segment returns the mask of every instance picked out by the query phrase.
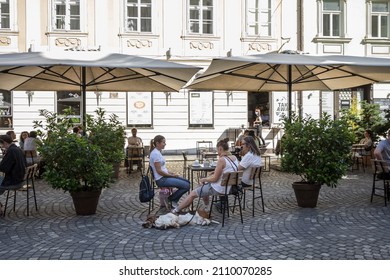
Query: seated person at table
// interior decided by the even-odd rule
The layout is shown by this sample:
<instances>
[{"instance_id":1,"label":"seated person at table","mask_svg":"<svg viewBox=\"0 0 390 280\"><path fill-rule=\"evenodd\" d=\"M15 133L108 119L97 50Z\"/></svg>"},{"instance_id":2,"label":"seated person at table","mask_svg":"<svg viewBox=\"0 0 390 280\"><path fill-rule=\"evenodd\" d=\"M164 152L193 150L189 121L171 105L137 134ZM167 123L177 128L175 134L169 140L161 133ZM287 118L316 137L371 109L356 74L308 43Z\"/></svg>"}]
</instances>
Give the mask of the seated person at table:
<instances>
[{"instance_id":1,"label":"seated person at table","mask_svg":"<svg viewBox=\"0 0 390 280\"><path fill-rule=\"evenodd\" d=\"M372 135L372 131L368 129L364 131L364 138L360 140L359 144L363 144L364 145L364 149L360 152L362 156L363 155L371 155L371 150L373 146Z\"/></svg>"},{"instance_id":2,"label":"seated person at table","mask_svg":"<svg viewBox=\"0 0 390 280\"><path fill-rule=\"evenodd\" d=\"M128 139L128 146L142 146L143 144L143 143L141 138L137 136L137 130L136 128L132 128L131 130L132 136L131 135Z\"/></svg>"},{"instance_id":3,"label":"seated person at table","mask_svg":"<svg viewBox=\"0 0 390 280\"><path fill-rule=\"evenodd\" d=\"M249 135L249 130L247 129L243 131L242 131L240 135L237 138L235 144L236 147L241 147L241 142L243 138Z\"/></svg>"},{"instance_id":4,"label":"seated person at table","mask_svg":"<svg viewBox=\"0 0 390 280\"><path fill-rule=\"evenodd\" d=\"M0 135L0 146L5 149L5 153L1 162L0 163L0 172L4 172L4 177L0 175L0 195L4 193L8 188L5 187L16 186L22 182L25 174L26 164L26 160L22 150L14 144L12 138L7 135Z\"/></svg>"},{"instance_id":5,"label":"seated person at table","mask_svg":"<svg viewBox=\"0 0 390 280\"><path fill-rule=\"evenodd\" d=\"M225 139L221 140L217 143L217 151L219 158L215 170L208 177L202 178L198 181L203 185L195 189L176 207L172 209L172 213L178 214L181 210L190 206L194 199L198 197L202 197L204 202L206 212L209 211L209 195L225 194L225 187L221 185L222 178L223 174L227 172L238 171L238 162L237 158L230 153L229 148L228 142L228 138Z\"/></svg>"},{"instance_id":6,"label":"seated person at table","mask_svg":"<svg viewBox=\"0 0 390 280\"><path fill-rule=\"evenodd\" d=\"M170 202L173 208L178 206L178 202L183 195L190 190L190 181L187 180L174 173L168 171L165 160L161 152L166 145L165 137L158 135L151 140L150 145L150 151L149 163L151 168L153 172L154 179L156 183L159 188L175 188L178 189L167 198L168 202L164 204L168 206Z\"/></svg>"},{"instance_id":7,"label":"seated person at table","mask_svg":"<svg viewBox=\"0 0 390 280\"><path fill-rule=\"evenodd\" d=\"M239 163L238 168L239 171L243 170L242 182L242 186L244 187L248 187L252 185L253 183L251 177L250 179L251 171L252 167L260 167L261 165L261 154L259 149L253 138L250 136L243 138L242 145L242 155L243 155L242 159Z\"/></svg>"},{"instance_id":8,"label":"seated person at table","mask_svg":"<svg viewBox=\"0 0 390 280\"><path fill-rule=\"evenodd\" d=\"M380 141L374 151L374 155L375 159L380 160L386 161L389 166L390 166L390 130L389 130L386 135L387 135L386 139ZM380 175L380 179L390 179L390 173L388 172L384 174L382 174Z\"/></svg>"},{"instance_id":9,"label":"seated person at table","mask_svg":"<svg viewBox=\"0 0 390 280\"><path fill-rule=\"evenodd\" d=\"M36 131L32 131L29 133L29 137L25 139L24 146L23 148L27 162L28 165L31 165L35 163L39 163L40 161L40 157L37 152L37 143L36 145L37 139L37 133Z\"/></svg>"},{"instance_id":10,"label":"seated person at table","mask_svg":"<svg viewBox=\"0 0 390 280\"><path fill-rule=\"evenodd\" d=\"M128 145L127 152L131 151L131 154L127 154L129 158L129 156L138 157L142 156L141 151L142 150L136 149L130 149L128 148L135 147L142 147L143 145L142 139L141 138L137 136L137 130L136 128L132 128L131 133L133 134L126 140L128 141ZM141 169L142 161L138 160L134 161L128 162L128 164L132 165L130 166L129 167L131 171L133 168L132 164L134 163L137 164L139 170Z\"/></svg>"}]
</instances>

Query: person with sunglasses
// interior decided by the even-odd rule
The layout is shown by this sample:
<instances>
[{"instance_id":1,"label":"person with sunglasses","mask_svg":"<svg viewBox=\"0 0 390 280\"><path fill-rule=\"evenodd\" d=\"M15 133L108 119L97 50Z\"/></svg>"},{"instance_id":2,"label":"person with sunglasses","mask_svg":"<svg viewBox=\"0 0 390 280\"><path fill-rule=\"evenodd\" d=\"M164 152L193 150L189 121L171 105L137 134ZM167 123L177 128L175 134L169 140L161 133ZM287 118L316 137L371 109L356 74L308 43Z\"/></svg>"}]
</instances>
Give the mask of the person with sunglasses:
<instances>
[{"instance_id":1,"label":"person with sunglasses","mask_svg":"<svg viewBox=\"0 0 390 280\"><path fill-rule=\"evenodd\" d=\"M252 182L250 178L251 172L251 168L253 167L257 167L261 166L262 161L261 158L261 154L259 148L256 144L253 137L249 136L246 136L241 142L241 146L242 158L240 162L239 161L238 169L239 171L243 170L242 183L243 187L247 187L252 185L253 182Z\"/></svg>"}]
</instances>

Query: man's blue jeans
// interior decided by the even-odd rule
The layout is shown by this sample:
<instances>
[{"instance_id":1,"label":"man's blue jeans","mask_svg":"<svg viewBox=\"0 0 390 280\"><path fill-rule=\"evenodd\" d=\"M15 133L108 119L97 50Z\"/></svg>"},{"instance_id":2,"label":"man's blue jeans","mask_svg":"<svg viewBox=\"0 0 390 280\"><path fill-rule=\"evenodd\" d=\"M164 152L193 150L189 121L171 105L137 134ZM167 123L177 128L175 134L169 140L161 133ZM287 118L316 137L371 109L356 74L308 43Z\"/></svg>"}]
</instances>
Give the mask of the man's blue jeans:
<instances>
[{"instance_id":1,"label":"man's blue jeans","mask_svg":"<svg viewBox=\"0 0 390 280\"><path fill-rule=\"evenodd\" d=\"M183 195L190 190L190 181L180 177L163 177L156 181L157 186L160 188L164 187L171 188L177 188L177 192L176 190L169 198L170 201L173 201L178 202L182 195Z\"/></svg>"}]
</instances>

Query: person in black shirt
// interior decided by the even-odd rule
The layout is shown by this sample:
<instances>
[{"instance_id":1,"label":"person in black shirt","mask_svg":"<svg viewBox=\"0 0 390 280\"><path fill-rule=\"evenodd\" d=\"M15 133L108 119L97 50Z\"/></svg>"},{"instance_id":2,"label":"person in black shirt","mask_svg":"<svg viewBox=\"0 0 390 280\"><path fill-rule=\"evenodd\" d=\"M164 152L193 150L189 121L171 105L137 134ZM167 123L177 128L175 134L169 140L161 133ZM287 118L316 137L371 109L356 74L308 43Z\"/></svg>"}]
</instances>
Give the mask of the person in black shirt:
<instances>
[{"instance_id":1,"label":"person in black shirt","mask_svg":"<svg viewBox=\"0 0 390 280\"><path fill-rule=\"evenodd\" d=\"M26 160L24 155L21 149L14 144L11 137L7 135L0 135L0 147L6 151L0 164L0 172L4 172L4 176L0 176L0 195L4 193L6 190L20 187L19 184L23 182L24 177L26 168Z\"/></svg>"}]
</instances>

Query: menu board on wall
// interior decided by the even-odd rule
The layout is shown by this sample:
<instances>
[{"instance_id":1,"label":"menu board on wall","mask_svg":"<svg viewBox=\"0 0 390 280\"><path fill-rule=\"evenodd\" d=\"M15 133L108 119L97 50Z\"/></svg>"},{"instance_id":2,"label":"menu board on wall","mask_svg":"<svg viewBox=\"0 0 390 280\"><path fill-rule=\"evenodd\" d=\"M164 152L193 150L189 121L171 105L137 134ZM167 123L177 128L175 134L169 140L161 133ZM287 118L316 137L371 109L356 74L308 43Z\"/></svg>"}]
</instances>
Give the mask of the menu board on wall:
<instances>
[{"instance_id":1,"label":"menu board on wall","mask_svg":"<svg viewBox=\"0 0 390 280\"><path fill-rule=\"evenodd\" d=\"M213 126L213 92L190 92L189 111L190 115L189 118L190 126L193 125L197 126L202 125Z\"/></svg>"},{"instance_id":2,"label":"menu board on wall","mask_svg":"<svg viewBox=\"0 0 390 280\"><path fill-rule=\"evenodd\" d=\"M326 113L330 115L331 116L333 116L334 112L334 96L333 91L322 91L321 93L321 97L322 113Z\"/></svg>"},{"instance_id":3,"label":"menu board on wall","mask_svg":"<svg viewBox=\"0 0 390 280\"><path fill-rule=\"evenodd\" d=\"M152 126L152 92L127 92L127 126Z\"/></svg>"}]
</instances>

